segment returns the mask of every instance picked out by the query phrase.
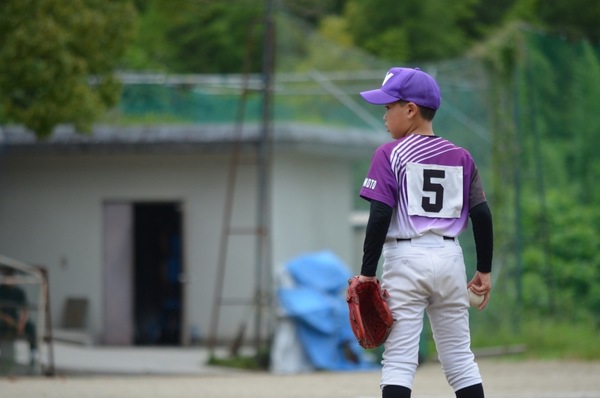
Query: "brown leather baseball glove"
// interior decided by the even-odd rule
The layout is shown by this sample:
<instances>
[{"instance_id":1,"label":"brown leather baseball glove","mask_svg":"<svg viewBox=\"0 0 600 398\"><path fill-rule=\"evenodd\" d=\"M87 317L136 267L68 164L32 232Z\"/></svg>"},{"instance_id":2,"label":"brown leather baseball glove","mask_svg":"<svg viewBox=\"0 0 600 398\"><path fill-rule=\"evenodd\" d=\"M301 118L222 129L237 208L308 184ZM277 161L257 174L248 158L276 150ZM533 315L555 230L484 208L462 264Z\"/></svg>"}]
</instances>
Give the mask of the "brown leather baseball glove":
<instances>
[{"instance_id":1,"label":"brown leather baseball glove","mask_svg":"<svg viewBox=\"0 0 600 398\"><path fill-rule=\"evenodd\" d=\"M349 316L352 329L360 345L366 349L378 347L384 343L389 335L394 321L390 310L387 301L388 294L386 290L381 288L379 281L360 282L358 275L348 280L349 285L347 292L346 298L349 308Z\"/></svg>"}]
</instances>

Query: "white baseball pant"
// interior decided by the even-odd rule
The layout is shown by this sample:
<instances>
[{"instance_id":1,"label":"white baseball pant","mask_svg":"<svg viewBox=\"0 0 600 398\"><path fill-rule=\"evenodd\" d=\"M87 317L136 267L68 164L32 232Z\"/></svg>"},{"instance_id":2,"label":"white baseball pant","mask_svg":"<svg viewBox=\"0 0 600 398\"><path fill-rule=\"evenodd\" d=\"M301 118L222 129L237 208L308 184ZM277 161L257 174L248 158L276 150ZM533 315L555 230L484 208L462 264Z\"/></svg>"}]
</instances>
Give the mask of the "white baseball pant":
<instances>
[{"instance_id":1,"label":"white baseball pant","mask_svg":"<svg viewBox=\"0 0 600 398\"><path fill-rule=\"evenodd\" d=\"M462 249L457 239L451 240L429 232L421 237L405 241L387 240L383 248L384 263L383 268L382 285L390 294L389 303L395 322L389 337L384 346L382 377L380 386L391 385L400 385L411 389L418 364L419 342L423 324L425 310L429 318L439 359L447 380L454 391L482 382L479 370L470 347L469 308L466 273Z\"/></svg>"}]
</instances>

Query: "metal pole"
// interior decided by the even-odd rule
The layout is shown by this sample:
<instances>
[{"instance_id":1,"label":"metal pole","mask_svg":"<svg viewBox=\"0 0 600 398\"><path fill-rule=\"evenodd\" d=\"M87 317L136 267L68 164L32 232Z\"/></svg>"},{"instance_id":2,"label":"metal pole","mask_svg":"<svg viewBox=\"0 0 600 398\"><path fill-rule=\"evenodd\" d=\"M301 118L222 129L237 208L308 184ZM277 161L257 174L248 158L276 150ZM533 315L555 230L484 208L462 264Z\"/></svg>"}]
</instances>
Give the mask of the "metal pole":
<instances>
[{"instance_id":1,"label":"metal pole","mask_svg":"<svg viewBox=\"0 0 600 398\"><path fill-rule=\"evenodd\" d=\"M225 197L222 227L218 256L213 304L210 327L210 332L208 344L210 357L214 357L218 336L218 328L219 324L221 307L223 304L223 291L229 244L229 237L232 232L232 215L233 211L235 187L237 179L237 173L240 159L247 100L249 92L249 88L250 66L254 48L254 43L252 29L248 34L248 38L244 60L244 66L242 84L242 89L236 117L235 142L234 142L229 166ZM251 29L256 25L253 24Z\"/></svg>"},{"instance_id":2,"label":"metal pole","mask_svg":"<svg viewBox=\"0 0 600 398\"><path fill-rule=\"evenodd\" d=\"M263 317L269 304L271 287L269 283L270 277L270 260L269 229L268 225L270 204L270 166L271 158L270 148L272 137L271 125L272 113L272 85L274 62L274 41L273 0L265 0L263 50L262 76L263 80L262 125L258 146L257 222L258 232L256 247L256 288L255 297L256 303L255 342L256 352L258 356L263 342L264 321Z\"/></svg>"},{"instance_id":3,"label":"metal pole","mask_svg":"<svg viewBox=\"0 0 600 398\"><path fill-rule=\"evenodd\" d=\"M523 271L522 258L522 219L521 198L522 194L521 177L522 128L521 121L520 90L519 90L522 71L520 69L519 60L517 59L514 69L513 83L514 107L514 126L515 130L514 165L514 204L515 252L515 261L516 305L517 311L513 312L516 319L514 323L516 331L520 330L521 313L522 303L522 275Z\"/></svg>"},{"instance_id":4,"label":"metal pole","mask_svg":"<svg viewBox=\"0 0 600 398\"><path fill-rule=\"evenodd\" d=\"M536 88L534 83L533 68L530 61L528 49L529 42L524 39L524 64L526 80L526 96L529 107L529 124L532 137L534 141L533 150L533 154L538 197L540 205L540 218L539 227L542 244L542 250L544 262L546 280L549 292L549 306L552 313L556 312L556 294L554 277L552 265L550 241L550 230L548 220L548 209L545 190L543 160L541 150L542 145L539 131L537 123L537 97L535 92Z\"/></svg>"},{"instance_id":5,"label":"metal pole","mask_svg":"<svg viewBox=\"0 0 600 398\"><path fill-rule=\"evenodd\" d=\"M44 311L45 315L45 320L44 325L45 331L44 340L47 344L48 348L48 363L46 368L44 374L48 376L55 376L54 344L52 332L53 328L51 315L51 311L49 285L49 275L46 267L39 267L42 275L42 286L43 288L41 294L45 295L45 307L39 311Z\"/></svg>"}]
</instances>

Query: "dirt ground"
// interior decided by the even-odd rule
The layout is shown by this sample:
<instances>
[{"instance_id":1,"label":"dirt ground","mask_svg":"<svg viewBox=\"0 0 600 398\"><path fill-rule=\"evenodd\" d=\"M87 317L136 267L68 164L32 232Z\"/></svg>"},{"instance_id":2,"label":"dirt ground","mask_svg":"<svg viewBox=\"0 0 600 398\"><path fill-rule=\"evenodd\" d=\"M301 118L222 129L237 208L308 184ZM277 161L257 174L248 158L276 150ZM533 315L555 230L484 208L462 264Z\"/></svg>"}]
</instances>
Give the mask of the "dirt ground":
<instances>
[{"instance_id":1,"label":"dirt ground","mask_svg":"<svg viewBox=\"0 0 600 398\"><path fill-rule=\"evenodd\" d=\"M380 394L378 387L379 371L367 372L331 373L327 372L285 376L266 373L233 372L216 375L183 376L75 376L49 378L41 377L0 378L0 398L160 398L279 398L283 397L346 398L379 398ZM600 362L534 361L486 359L479 361L488 398L600 398ZM438 363L428 363L419 368L415 381L412 397L421 398L455 397L443 376Z\"/></svg>"}]
</instances>

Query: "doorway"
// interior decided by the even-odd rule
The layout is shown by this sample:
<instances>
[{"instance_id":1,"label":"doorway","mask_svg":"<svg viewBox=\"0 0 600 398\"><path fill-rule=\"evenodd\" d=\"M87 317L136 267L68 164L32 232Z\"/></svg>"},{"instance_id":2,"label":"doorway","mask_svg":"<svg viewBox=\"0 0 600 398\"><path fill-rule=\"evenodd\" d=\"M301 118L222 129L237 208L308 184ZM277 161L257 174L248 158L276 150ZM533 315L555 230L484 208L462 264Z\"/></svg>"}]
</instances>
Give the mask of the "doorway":
<instances>
[{"instance_id":1,"label":"doorway","mask_svg":"<svg viewBox=\"0 0 600 398\"><path fill-rule=\"evenodd\" d=\"M176 202L135 202L133 207L133 280L134 300L133 304L134 320L134 345L181 345L182 303L182 277L183 273L182 254L182 224L181 205Z\"/></svg>"}]
</instances>

